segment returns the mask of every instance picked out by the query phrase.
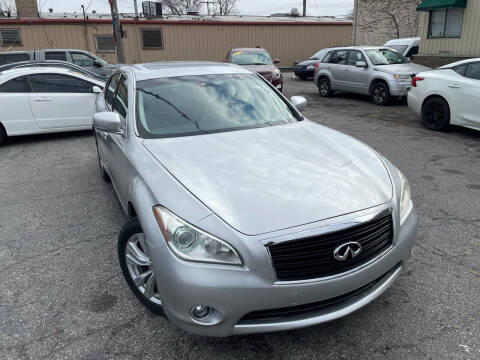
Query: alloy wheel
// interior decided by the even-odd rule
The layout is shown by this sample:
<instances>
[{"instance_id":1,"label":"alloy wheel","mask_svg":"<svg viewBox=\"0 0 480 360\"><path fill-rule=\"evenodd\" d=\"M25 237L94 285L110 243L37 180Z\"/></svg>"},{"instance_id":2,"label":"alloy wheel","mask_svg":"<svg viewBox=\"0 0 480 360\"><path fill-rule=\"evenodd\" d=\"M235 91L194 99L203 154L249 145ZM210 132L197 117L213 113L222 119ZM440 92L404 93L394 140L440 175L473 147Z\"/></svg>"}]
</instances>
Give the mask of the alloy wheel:
<instances>
[{"instance_id":1,"label":"alloy wheel","mask_svg":"<svg viewBox=\"0 0 480 360\"><path fill-rule=\"evenodd\" d=\"M444 107L441 103L434 101L431 102L427 103L424 109L424 121L429 125L433 127L437 127L443 125L446 114L446 112Z\"/></svg>"},{"instance_id":2,"label":"alloy wheel","mask_svg":"<svg viewBox=\"0 0 480 360\"><path fill-rule=\"evenodd\" d=\"M374 95L375 102L379 104L383 103L385 100L387 95L386 92L385 88L379 86L375 88L373 93Z\"/></svg>"},{"instance_id":3,"label":"alloy wheel","mask_svg":"<svg viewBox=\"0 0 480 360\"><path fill-rule=\"evenodd\" d=\"M320 84L320 94L323 96L327 96L329 92L329 87L327 82L326 81L322 81Z\"/></svg>"},{"instance_id":4,"label":"alloy wheel","mask_svg":"<svg viewBox=\"0 0 480 360\"><path fill-rule=\"evenodd\" d=\"M154 272L149 258L146 253L145 239L143 233L138 233L131 236L127 242L125 250L125 258L129 274L133 282L138 289L147 299L156 304L161 305L161 300L159 295Z\"/></svg>"}]
</instances>

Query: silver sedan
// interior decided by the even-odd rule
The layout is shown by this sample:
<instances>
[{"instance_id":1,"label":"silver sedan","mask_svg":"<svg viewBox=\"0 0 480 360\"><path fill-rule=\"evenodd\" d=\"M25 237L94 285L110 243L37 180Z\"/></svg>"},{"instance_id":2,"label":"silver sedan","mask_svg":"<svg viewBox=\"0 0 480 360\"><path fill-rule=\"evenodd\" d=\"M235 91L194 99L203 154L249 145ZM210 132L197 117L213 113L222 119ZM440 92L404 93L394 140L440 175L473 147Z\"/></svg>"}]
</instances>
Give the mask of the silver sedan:
<instances>
[{"instance_id":1,"label":"silver sedan","mask_svg":"<svg viewBox=\"0 0 480 360\"><path fill-rule=\"evenodd\" d=\"M221 336L292 329L318 324L344 316L362 307L382 294L406 268L416 236L417 216L412 204L408 182L399 170L373 149L346 135L307 120L301 113L307 102L302 96L287 99L260 76L244 68L229 64L184 62L144 64L124 67L110 78L104 93L98 96L94 125L101 172L105 180L111 180L128 220L120 232L118 243L119 262L127 283L140 301L155 313L164 314L179 327L190 332L207 336Z\"/></svg>"}]
</instances>

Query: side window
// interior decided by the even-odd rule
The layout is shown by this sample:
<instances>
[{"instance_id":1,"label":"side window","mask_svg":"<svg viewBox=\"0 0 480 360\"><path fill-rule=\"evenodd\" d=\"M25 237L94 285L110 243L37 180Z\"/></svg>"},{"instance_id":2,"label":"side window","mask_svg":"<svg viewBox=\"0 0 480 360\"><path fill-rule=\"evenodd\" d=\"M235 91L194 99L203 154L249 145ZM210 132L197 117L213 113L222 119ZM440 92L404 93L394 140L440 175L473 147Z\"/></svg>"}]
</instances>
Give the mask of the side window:
<instances>
[{"instance_id":1,"label":"side window","mask_svg":"<svg viewBox=\"0 0 480 360\"><path fill-rule=\"evenodd\" d=\"M4 53L0 54L0 65L3 65L17 62L26 61L30 61L31 59L29 54L27 53L21 53L13 54Z\"/></svg>"},{"instance_id":2,"label":"side window","mask_svg":"<svg viewBox=\"0 0 480 360\"><path fill-rule=\"evenodd\" d=\"M336 57L331 61L329 62L332 63L342 65L346 65L347 63L347 59L348 51L346 50L338 50L336 53Z\"/></svg>"},{"instance_id":3,"label":"side window","mask_svg":"<svg viewBox=\"0 0 480 360\"><path fill-rule=\"evenodd\" d=\"M480 80L480 62L476 63L472 63L468 64L468 67L465 72L465 77L477 80Z\"/></svg>"},{"instance_id":4,"label":"side window","mask_svg":"<svg viewBox=\"0 0 480 360\"><path fill-rule=\"evenodd\" d=\"M335 51L329 51L324 57L321 62L324 63L330 63L331 59L335 57Z\"/></svg>"},{"instance_id":5,"label":"side window","mask_svg":"<svg viewBox=\"0 0 480 360\"><path fill-rule=\"evenodd\" d=\"M349 50L348 61L348 65L353 66L357 65L356 64L356 62L361 61L366 62L366 61L363 55L360 51L355 50L351 50L350 52Z\"/></svg>"},{"instance_id":6,"label":"side window","mask_svg":"<svg viewBox=\"0 0 480 360\"><path fill-rule=\"evenodd\" d=\"M30 82L32 87L32 91L38 93L92 93L92 89L94 85L84 80L71 76L60 74L36 74L32 75L29 75Z\"/></svg>"},{"instance_id":7,"label":"side window","mask_svg":"<svg viewBox=\"0 0 480 360\"><path fill-rule=\"evenodd\" d=\"M120 74L114 74L110 79L106 87L105 88L105 102L109 110L112 110L113 102L115 94L115 92L120 76Z\"/></svg>"},{"instance_id":8,"label":"side window","mask_svg":"<svg viewBox=\"0 0 480 360\"><path fill-rule=\"evenodd\" d=\"M66 52L50 52L50 51L45 53L45 60L56 60L67 61L67 59Z\"/></svg>"},{"instance_id":9,"label":"side window","mask_svg":"<svg viewBox=\"0 0 480 360\"><path fill-rule=\"evenodd\" d=\"M463 76L465 76L465 72L467 68L468 64L464 64L462 65L456 66L456 67L452 69L460 75Z\"/></svg>"},{"instance_id":10,"label":"side window","mask_svg":"<svg viewBox=\"0 0 480 360\"><path fill-rule=\"evenodd\" d=\"M81 53L71 52L72 62L77 65L82 66L94 66L94 58L91 57L83 53Z\"/></svg>"},{"instance_id":11,"label":"side window","mask_svg":"<svg viewBox=\"0 0 480 360\"><path fill-rule=\"evenodd\" d=\"M417 55L419 51L419 46L413 46L406 55L406 57L412 57L413 55Z\"/></svg>"},{"instance_id":12,"label":"side window","mask_svg":"<svg viewBox=\"0 0 480 360\"><path fill-rule=\"evenodd\" d=\"M7 92L8 93L25 93L30 92L29 86L28 83L26 76L21 76L16 78L15 78L8 81L0 85L0 92L3 93Z\"/></svg>"},{"instance_id":13,"label":"side window","mask_svg":"<svg viewBox=\"0 0 480 360\"><path fill-rule=\"evenodd\" d=\"M126 121L128 105L128 94L127 79L123 74L117 88L116 94L113 105L113 110L119 114L122 119L122 127L124 130Z\"/></svg>"}]
</instances>

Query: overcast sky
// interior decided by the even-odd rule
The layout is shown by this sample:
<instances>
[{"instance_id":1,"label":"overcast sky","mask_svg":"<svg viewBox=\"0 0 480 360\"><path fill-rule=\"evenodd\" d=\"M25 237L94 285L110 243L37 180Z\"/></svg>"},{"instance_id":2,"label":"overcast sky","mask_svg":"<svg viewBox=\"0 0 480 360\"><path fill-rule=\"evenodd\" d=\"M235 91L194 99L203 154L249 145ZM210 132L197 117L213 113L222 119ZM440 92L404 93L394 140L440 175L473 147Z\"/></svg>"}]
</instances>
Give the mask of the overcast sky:
<instances>
[{"instance_id":1,"label":"overcast sky","mask_svg":"<svg viewBox=\"0 0 480 360\"><path fill-rule=\"evenodd\" d=\"M301 12L302 4L302 0L238 0L238 6L241 14L246 15L268 15L279 12L288 12L293 8L298 8ZM53 8L55 12L70 12L79 11L82 4L89 7L89 11L94 10L101 12L109 12L108 0L38 0L39 5L41 12L47 12L49 8ZM335 16L348 14L353 8L353 0L307 0L307 15L322 15L324 16L331 15ZM133 0L117 0L120 12L133 12ZM142 0L138 0L139 7L140 9Z\"/></svg>"}]
</instances>

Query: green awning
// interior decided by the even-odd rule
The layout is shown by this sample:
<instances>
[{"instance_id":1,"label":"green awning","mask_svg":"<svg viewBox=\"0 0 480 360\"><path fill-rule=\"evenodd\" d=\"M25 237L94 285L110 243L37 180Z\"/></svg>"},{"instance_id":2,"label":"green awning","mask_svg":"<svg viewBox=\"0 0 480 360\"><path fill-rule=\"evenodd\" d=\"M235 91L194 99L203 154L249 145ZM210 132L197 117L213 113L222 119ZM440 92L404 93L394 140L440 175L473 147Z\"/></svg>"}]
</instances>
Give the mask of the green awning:
<instances>
[{"instance_id":1,"label":"green awning","mask_svg":"<svg viewBox=\"0 0 480 360\"><path fill-rule=\"evenodd\" d=\"M466 8L467 2L467 0L423 0L420 4L416 9L418 11L428 11L437 9L448 8Z\"/></svg>"}]
</instances>

